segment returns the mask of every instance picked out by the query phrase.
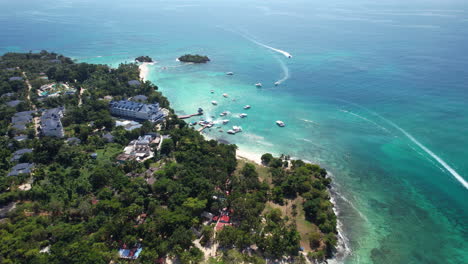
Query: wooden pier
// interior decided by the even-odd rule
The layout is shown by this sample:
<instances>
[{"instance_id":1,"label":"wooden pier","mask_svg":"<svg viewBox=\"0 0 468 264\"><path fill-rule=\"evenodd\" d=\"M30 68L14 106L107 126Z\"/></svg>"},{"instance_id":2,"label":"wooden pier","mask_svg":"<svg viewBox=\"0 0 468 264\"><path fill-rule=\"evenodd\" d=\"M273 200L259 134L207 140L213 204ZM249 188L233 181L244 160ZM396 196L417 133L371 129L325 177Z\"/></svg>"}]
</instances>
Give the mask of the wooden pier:
<instances>
[{"instance_id":1,"label":"wooden pier","mask_svg":"<svg viewBox=\"0 0 468 264\"><path fill-rule=\"evenodd\" d=\"M204 113L195 113L197 114L186 115L178 116L179 119L185 119L190 118L194 116L199 116L203 114Z\"/></svg>"}]
</instances>

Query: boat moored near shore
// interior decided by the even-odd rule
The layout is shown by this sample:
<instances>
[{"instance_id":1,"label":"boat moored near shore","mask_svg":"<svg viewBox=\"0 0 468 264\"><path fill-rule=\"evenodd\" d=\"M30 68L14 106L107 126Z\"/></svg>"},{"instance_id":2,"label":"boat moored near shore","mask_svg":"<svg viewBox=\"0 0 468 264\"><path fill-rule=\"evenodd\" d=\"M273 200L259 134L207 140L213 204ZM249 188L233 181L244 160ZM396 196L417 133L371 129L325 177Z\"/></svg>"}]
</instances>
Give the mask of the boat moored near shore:
<instances>
[{"instance_id":1,"label":"boat moored near shore","mask_svg":"<svg viewBox=\"0 0 468 264\"><path fill-rule=\"evenodd\" d=\"M258 88L262 87L262 83L257 83L254 85Z\"/></svg>"},{"instance_id":2,"label":"boat moored near shore","mask_svg":"<svg viewBox=\"0 0 468 264\"><path fill-rule=\"evenodd\" d=\"M284 127L285 125L286 124L282 121L278 120L277 122L276 120L276 124L281 127Z\"/></svg>"},{"instance_id":3,"label":"boat moored near shore","mask_svg":"<svg viewBox=\"0 0 468 264\"><path fill-rule=\"evenodd\" d=\"M217 105L218 104L217 101L213 101L211 102L213 105Z\"/></svg>"},{"instance_id":4,"label":"boat moored near shore","mask_svg":"<svg viewBox=\"0 0 468 264\"><path fill-rule=\"evenodd\" d=\"M250 105L246 105L245 107L244 105L244 109L246 109L246 110L251 108L251 106Z\"/></svg>"},{"instance_id":5,"label":"boat moored near shore","mask_svg":"<svg viewBox=\"0 0 468 264\"><path fill-rule=\"evenodd\" d=\"M248 116L247 114L243 113L242 112L239 116L240 118L244 118Z\"/></svg>"}]
</instances>

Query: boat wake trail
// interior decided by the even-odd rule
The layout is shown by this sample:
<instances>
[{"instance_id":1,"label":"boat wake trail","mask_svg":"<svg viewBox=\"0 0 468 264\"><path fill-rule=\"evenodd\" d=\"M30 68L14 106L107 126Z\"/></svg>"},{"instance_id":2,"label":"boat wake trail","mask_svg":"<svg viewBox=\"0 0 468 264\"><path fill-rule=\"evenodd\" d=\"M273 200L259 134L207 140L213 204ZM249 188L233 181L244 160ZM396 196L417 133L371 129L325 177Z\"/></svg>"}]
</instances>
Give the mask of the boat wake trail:
<instances>
[{"instance_id":1,"label":"boat wake trail","mask_svg":"<svg viewBox=\"0 0 468 264\"><path fill-rule=\"evenodd\" d=\"M382 119L387 121L389 124L393 126L400 131L414 143L418 146L433 158L449 172L467 189L468 189L468 182L464 180L464 178L459 174L443 160L429 149L421 143L419 141L406 131L393 122L382 117L381 116Z\"/></svg>"},{"instance_id":2,"label":"boat wake trail","mask_svg":"<svg viewBox=\"0 0 468 264\"><path fill-rule=\"evenodd\" d=\"M239 30L234 30L224 27L220 26L216 26L221 29L236 34L257 45L271 50L281 54L288 58L292 58L292 55L288 52L269 46L258 41L253 38L246 33L239 32ZM275 56L281 67L283 71L283 77L274 84L278 85L289 79L290 76L289 69L284 62L279 58Z\"/></svg>"},{"instance_id":3,"label":"boat wake trail","mask_svg":"<svg viewBox=\"0 0 468 264\"><path fill-rule=\"evenodd\" d=\"M347 110L340 109L340 111L343 111L341 112L347 113L356 117L363 120L373 124L377 127L389 133L391 132L386 128L369 119L359 115Z\"/></svg>"},{"instance_id":4,"label":"boat wake trail","mask_svg":"<svg viewBox=\"0 0 468 264\"><path fill-rule=\"evenodd\" d=\"M405 130L390 120L389 120L375 112L372 111L362 106L358 105L357 104L345 101L346 102L352 104L365 110L371 113L380 118L398 130L415 144L435 160L441 165L459 182L467 189L468 189L468 182L457 172L441 158L425 146L414 137Z\"/></svg>"},{"instance_id":5,"label":"boat wake trail","mask_svg":"<svg viewBox=\"0 0 468 264\"><path fill-rule=\"evenodd\" d=\"M278 60L280 64L283 71L283 78L277 81L277 82L275 83L280 84L289 79L290 75L289 73L289 69L286 65L282 60L278 58Z\"/></svg>"},{"instance_id":6,"label":"boat wake trail","mask_svg":"<svg viewBox=\"0 0 468 264\"><path fill-rule=\"evenodd\" d=\"M254 39L243 34L239 34L248 40L258 45L266 48L279 53L283 55L288 58L292 58L292 55L290 53L283 50L272 47L257 41Z\"/></svg>"}]
</instances>

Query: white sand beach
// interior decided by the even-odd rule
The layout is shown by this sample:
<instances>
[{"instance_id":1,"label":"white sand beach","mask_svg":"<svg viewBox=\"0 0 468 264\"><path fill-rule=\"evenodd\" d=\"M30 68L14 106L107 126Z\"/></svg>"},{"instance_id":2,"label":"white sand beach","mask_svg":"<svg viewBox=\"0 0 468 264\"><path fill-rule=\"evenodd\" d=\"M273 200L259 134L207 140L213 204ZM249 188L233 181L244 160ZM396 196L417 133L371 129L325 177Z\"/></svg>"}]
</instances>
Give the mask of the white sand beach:
<instances>
[{"instance_id":1,"label":"white sand beach","mask_svg":"<svg viewBox=\"0 0 468 264\"><path fill-rule=\"evenodd\" d=\"M154 65L154 62L148 63L150 62L144 62L139 66L140 72L140 79L143 79L141 80L146 81L148 77L149 72L149 68L148 65Z\"/></svg>"}]
</instances>

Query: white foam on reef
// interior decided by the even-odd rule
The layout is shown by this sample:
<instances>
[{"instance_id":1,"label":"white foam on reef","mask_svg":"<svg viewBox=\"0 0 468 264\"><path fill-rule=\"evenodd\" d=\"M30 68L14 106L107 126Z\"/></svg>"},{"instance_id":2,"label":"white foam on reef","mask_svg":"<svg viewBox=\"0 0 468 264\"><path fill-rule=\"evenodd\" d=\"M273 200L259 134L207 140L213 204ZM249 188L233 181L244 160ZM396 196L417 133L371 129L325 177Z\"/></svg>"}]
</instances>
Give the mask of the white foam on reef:
<instances>
[{"instance_id":1,"label":"white foam on reef","mask_svg":"<svg viewBox=\"0 0 468 264\"><path fill-rule=\"evenodd\" d=\"M335 214L337 217L337 231L338 243L336 248L337 252L332 259L328 260L327 259L328 263L342 263L343 258L344 259L351 254L351 248L349 245L349 239L344 235L343 224L339 217L339 213L336 202L334 196L334 195L338 195L343 199L344 197L336 192L329 192L331 193L330 200L333 205L333 210Z\"/></svg>"},{"instance_id":2,"label":"white foam on reef","mask_svg":"<svg viewBox=\"0 0 468 264\"><path fill-rule=\"evenodd\" d=\"M394 127L398 130L430 156L446 169L449 173L453 175L457 181L461 183L465 188L466 189L468 189L468 182L457 172L441 158L438 156L419 141L405 130L390 120L385 118L377 113L357 104L343 100L340 100L351 104L352 104L365 110L371 113L385 121L389 124Z\"/></svg>"}]
</instances>

